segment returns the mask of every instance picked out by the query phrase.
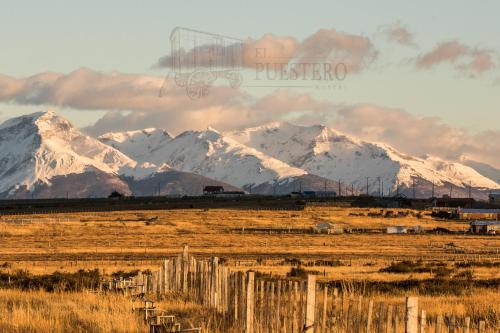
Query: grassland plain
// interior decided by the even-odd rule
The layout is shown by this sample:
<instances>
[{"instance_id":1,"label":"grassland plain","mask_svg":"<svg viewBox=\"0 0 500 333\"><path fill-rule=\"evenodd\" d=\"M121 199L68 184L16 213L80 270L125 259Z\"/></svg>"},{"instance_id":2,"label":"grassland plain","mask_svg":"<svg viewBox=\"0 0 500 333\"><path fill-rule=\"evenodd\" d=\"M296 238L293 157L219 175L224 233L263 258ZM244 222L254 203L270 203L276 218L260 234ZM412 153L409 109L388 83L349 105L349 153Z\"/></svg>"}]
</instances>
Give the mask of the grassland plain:
<instances>
[{"instance_id":1,"label":"grassland plain","mask_svg":"<svg viewBox=\"0 0 500 333\"><path fill-rule=\"evenodd\" d=\"M363 283L398 283L408 281L432 282L438 273L434 267L443 266L448 270L449 278L459 277L481 282L500 279L500 241L500 237L464 234L469 224L464 221L435 220L428 211L392 210L393 214L377 209L322 207L310 207L302 211L270 211L217 209L199 210L142 211L11 216L0 216L0 274L13 274L19 270L26 270L33 274L48 274L58 271L74 272L83 269L98 269L104 274L122 271L146 270L158 267L161 259L178 254L183 245L189 245L190 253L198 257L220 256L235 270L252 270L265 274L284 277L300 262L304 271L316 273L321 281L334 281L356 293L365 293ZM138 320L130 316L130 300L117 295L109 295L102 299L93 294L75 293L50 293L35 291L0 290L0 303L3 313L2 329L15 327L11 332L44 331L41 327L52 325L62 332L68 327L79 327L77 323L68 324L67 318L78 318L87 331L104 332L124 332L144 329ZM475 286L471 283L458 293L421 293L421 300L431 316L440 313L462 316L466 313L479 317L481 313L489 313L489 323L499 323L499 287ZM162 306L193 324L208 316L208 310L194 304L166 298ZM317 224L326 221L340 225L346 229L370 229L373 233L347 233L336 235L286 232L289 230L309 230ZM396 288L390 292L377 290L368 291L370 296L382 302L400 302L406 293L420 293L422 289L400 290ZM416 226L435 233L392 235L377 232L389 226ZM420 264L431 269L404 269L395 272L387 269L391 263L404 261ZM43 317L32 321L36 326L22 328L26 313L38 313L37 304L48 310ZM86 313L86 306L75 316L70 310L78 303L88 304L98 316L94 318ZM22 299L33 299L24 306L13 307L7 304L24 304ZM109 324L102 326L94 322L100 318ZM112 302L117 308L105 306L106 302ZM216 323L217 317L211 313L212 322ZM446 230L458 232L447 235Z\"/></svg>"}]
</instances>

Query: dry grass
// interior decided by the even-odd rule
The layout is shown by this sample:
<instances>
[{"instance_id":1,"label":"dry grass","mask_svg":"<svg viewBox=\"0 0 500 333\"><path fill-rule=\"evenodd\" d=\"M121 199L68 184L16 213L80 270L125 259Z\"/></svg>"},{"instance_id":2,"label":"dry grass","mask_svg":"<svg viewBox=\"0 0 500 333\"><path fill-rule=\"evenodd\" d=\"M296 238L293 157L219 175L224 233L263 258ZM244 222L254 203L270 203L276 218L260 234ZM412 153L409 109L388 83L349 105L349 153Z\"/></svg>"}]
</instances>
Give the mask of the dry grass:
<instances>
[{"instance_id":1,"label":"dry grass","mask_svg":"<svg viewBox=\"0 0 500 333\"><path fill-rule=\"evenodd\" d=\"M322 221L331 221L349 228L380 228L390 225L419 225L426 229L444 227L453 230L466 230L467 224L463 222L433 220L426 211L420 217L412 210L409 216L394 218L370 217L370 212L377 212L381 210L350 208L315 207L300 211L203 210L186 210L92 213L22 216L3 216L0 220L0 263L6 261L13 265L11 269L26 269L37 274L50 273L56 270L73 271L83 268L88 269L99 268L106 273L123 270L145 269L156 265L161 258L178 253L182 245L189 244L191 253L205 257L216 255L226 258L243 259L294 257L304 259L339 259L349 262L350 266L331 269L326 267L327 276L337 279L384 279L409 278L404 275L379 274L378 270L393 260L409 259L448 260L460 260L464 258L477 258L477 254L482 253L480 260L499 258L500 238L468 235L407 235L361 234L328 235L302 234L267 234L233 233L234 229L271 227L278 228L308 228ZM474 269L478 277L490 278L499 277L500 269L478 269ZM266 265L261 269L283 274L290 268ZM153 224L147 222L148 218L158 216L158 221Z\"/></svg>"},{"instance_id":2,"label":"dry grass","mask_svg":"<svg viewBox=\"0 0 500 333\"><path fill-rule=\"evenodd\" d=\"M179 253L182 245L189 244L191 253L198 257L219 256L229 260L232 270L253 270L285 277L292 265L282 263L284 258L295 258L305 262L318 259L341 261L342 265L334 267L313 266L306 268L323 273L319 280L366 281L403 281L409 279L429 279L433 273L412 273L396 274L379 271L392 261L404 259L445 262L449 267L461 260L484 261L499 261L500 238L468 235L430 235L345 234L341 235L300 234L267 234L237 233L234 229L249 228L309 228L322 221L338 223L347 228L383 228L390 225L421 225L425 230L440 227L463 232L468 226L465 222L433 220L425 211L419 218L415 212L403 217L389 218L367 216L380 210L322 207L315 207L300 211L197 210L92 213L22 216L2 216L0 220L0 264L7 262L0 272L7 273L20 269L26 269L35 274L98 268L106 275L116 271L157 268L161 258ZM67 294L0 290L0 332L125 332L144 331L144 325L131 312L131 301L121 296L72 293ZM431 318L439 313L461 317L466 313L476 319L486 312L490 323L498 323L500 296L498 290L479 289L470 291L463 296L420 296L421 303ZM237 332L235 328L224 327L215 313L198 305L175 298L161 300L159 305L180 318L185 327L203 326L210 332ZM472 267L476 279L500 278L500 267ZM403 296L375 295L376 302L392 303L402 306ZM146 221L156 215L159 219L152 224Z\"/></svg>"},{"instance_id":3,"label":"dry grass","mask_svg":"<svg viewBox=\"0 0 500 333\"><path fill-rule=\"evenodd\" d=\"M13 290L0 290L0 332L16 333L21 332L51 332L55 333L78 332L144 332L145 328L140 319L131 312L131 301L119 295L104 295L77 293L49 293L40 291L24 292Z\"/></svg>"}]
</instances>

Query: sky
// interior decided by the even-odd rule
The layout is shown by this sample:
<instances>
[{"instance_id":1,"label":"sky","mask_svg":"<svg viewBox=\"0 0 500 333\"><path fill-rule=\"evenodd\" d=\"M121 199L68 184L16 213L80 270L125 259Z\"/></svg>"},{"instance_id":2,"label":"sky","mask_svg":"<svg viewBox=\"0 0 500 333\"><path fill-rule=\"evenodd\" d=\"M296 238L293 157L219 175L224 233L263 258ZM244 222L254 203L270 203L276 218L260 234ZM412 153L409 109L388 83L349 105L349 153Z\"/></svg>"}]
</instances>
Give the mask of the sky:
<instances>
[{"instance_id":1,"label":"sky","mask_svg":"<svg viewBox=\"0 0 500 333\"><path fill-rule=\"evenodd\" d=\"M500 5L498 1L356 1L150 1L141 3L137 1L19 1L4 1L0 15L0 121L23 114L49 109L55 110L89 133L96 135L106 132L161 126L174 133L211 126L223 130L259 125L271 121L283 120L305 124L321 123L368 140L384 141L405 152L417 155L431 154L450 159L470 158L483 161L500 168L500 29L498 22ZM232 90L225 81L218 79L206 96L194 100L187 97L185 90L173 83L171 72L160 60L170 55L169 33L178 26L242 39L250 53L243 66L241 87ZM347 74L344 80L332 82L308 80L299 83L280 80L256 79L256 59L250 58L257 48L264 48L288 64L314 61L322 64L346 64ZM157 96L161 86L168 87L164 96Z\"/></svg>"}]
</instances>

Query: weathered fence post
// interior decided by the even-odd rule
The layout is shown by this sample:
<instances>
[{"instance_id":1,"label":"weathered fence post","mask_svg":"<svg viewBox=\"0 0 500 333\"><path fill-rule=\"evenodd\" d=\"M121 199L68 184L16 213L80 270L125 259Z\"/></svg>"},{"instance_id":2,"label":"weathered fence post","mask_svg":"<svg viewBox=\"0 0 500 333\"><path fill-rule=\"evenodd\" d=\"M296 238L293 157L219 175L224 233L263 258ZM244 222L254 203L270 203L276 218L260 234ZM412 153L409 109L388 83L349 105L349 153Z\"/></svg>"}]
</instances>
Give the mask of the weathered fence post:
<instances>
[{"instance_id":1,"label":"weathered fence post","mask_svg":"<svg viewBox=\"0 0 500 333\"><path fill-rule=\"evenodd\" d=\"M277 299L276 314L276 318L275 322L276 332L281 332L281 321L280 317L281 303L281 296L282 282L283 281L279 280L277 282Z\"/></svg>"},{"instance_id":2,"label":"weathered fence post","mask_svg":"<svg viewBox=\"0 0 500 333\"><path fill-rule=\"evenodd\" d=\"M395 333L399 333L399 309L396 305L395 309L394 322L394 331Z\"/></svg>"},{"instance_id":3,"label":"weathered fence post","mask_svg":"<svg viewBox=\"0 0 500 333\"><path fill-rule=\"evenodd\" d=\"M322 332L326 332L327 330L326 324L327 314L328 296L328 286L325 284L323 292L323 304L322 323Z\"/></svg>"},{"instance_id":4,"label":"weathered fence post","mask_svg":"<svg viewBox=\"0 0 500 333\"><path fill-rule=\"evenodd\" d=\"M310 333L314 332L315 318L316 291L316 275L308 275L307 280L307 285L306 308L306 319L303 332L306 333Z\"/></svg>"},{"instance_id":5,"label":"weathered fence post","mask_svg":"<svg viewBox=\"0 0 500 333\"><path fill-rule=\"evenodd\" d=\"M246 333L254 333L254 272L249 272L248 275L247 295L246 308Z\"/></svg>"},{"instance_id":6,"label":"weathered fence post","mask_svg":"<svg viewBox=\"0 0 500 333\"><path fill-rule=\"evenodd\" d=\"M392 322L393 306L391 305L389 305L387 311L386 328L386 333L391 333L392 331Z\"/></svg>"},{"instance_id":7,"label":"weathered fence post","mask_svg":"<svg viewBox=\"0 0 500 333\"><path fill-rule=\"evenodd\" d=\"M418 298L416 297L407 297L406 299L405 314L405 333L417 333L418 329Z\"/></svg>"},{"instance_id":8,"label":"weathered fence post","mask_svg":"<svg viewBox=\"0 0 500 333\"><path fill-rule=\"evenodd\" d=\"M300 315L298 302L300 301L299 296L299 284L298 282L294 282L294 287L293 316L293 323L292 332L299 332L299 322L298 318Z\"/></svg>"},{"instance_id":9,"label":"weathered fence post","mask_svg":"<svg viewBox=\"0 0 500 333\"><path fill-rule=\"evenodd\" d=\"M420 328L420 333L425 333L426 325L426 312L425 310L421 310Z\"/></svg>"},{"instance_id":10,"label":"weathered fence post","mask_svg":"<svg viewBox=\"0 0 500 333\"><path fill-rule=\"evenodd\" d=\"M369 301L367 317L366 329L366 333L370 333L371 331L372 314L373 312L373 300L371 300Z\"/></svg>"},{"instance_id":11,"label":"weathered fence post","mask_svg":"<svg viewBox=\"0 0 500 333\"><path fill-rule=\"evenodd\" d=\"M442 332L442 328L441 330L443 319L441 315L438 315L436 320L435 333L440 333Z\"/></svg>"},{"instance_id":12,"label":"weathered fence post","mask_svg":"<svg viewBox=\"0 0 500 333\"><path fill-rule=\"evenodd\" d=\"M481 320L480 320L478 324L478 333L483 333L484 331L485 326L485 322Z\"/></svg>"},{"instance_id":13,"label":"weathered fence post","mask_svg":"<svg viewBox=\"0 0 500 333\"><path fill-rule=\"evenodd\" d=\"M464 323L463 329L463 333L469 333L470 331L470 317L466 317Z\"/></svg>"}]
</instances>

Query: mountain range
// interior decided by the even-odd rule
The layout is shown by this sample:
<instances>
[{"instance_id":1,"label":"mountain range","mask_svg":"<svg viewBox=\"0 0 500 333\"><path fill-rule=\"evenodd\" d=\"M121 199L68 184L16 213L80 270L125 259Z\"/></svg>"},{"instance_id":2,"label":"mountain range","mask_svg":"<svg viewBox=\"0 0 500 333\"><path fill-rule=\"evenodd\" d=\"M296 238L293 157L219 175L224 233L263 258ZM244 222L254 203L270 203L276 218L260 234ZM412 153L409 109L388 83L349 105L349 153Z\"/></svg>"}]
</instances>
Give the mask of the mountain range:
<instances>
[{"instance_id":1,"label":"mountain range","mask_svg":"<svg viewBox=\"0 0 500 333\"><path fill-rule=\"evenodd\" d=\"M320 125L300 126L279 122L242 130L222 133L210 128L203 131L187 131L175 136L162 129L150 129L105 134L95 138L87 135L53 112L49 111L13 118L0 125L0 198L95 197L106 196L113 190L138 196L161 194L190 195L200 194L205 185L221 185L228 190L243 189L249 193L281 194L302 190L334 190L343 194L362 193L392 195L396 193L421 196L449 194L451 188L452 196L466 196L470 191L475 197L485 198L489 190L500 188L496 181L488 178L496 169L480 162L468 161L461 163L447 161L433 156L417 157L401 153L389 145L361 140Z\"/></svg>"}]
</instances>

